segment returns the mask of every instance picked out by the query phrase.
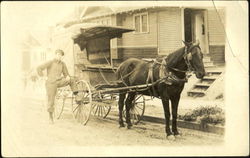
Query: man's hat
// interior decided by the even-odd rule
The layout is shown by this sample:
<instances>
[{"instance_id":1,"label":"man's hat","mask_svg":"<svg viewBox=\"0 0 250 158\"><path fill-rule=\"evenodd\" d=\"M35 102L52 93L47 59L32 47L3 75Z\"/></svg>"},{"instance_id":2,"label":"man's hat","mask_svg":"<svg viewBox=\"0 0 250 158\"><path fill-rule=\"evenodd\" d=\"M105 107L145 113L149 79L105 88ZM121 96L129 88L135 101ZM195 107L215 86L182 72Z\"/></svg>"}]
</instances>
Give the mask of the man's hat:
<instances>
[{"instance_id":1,"label":"man's hat","mask_svg":"<svg viewBox=\"0 0 250 158\"><path fill-rule=\"evenodd\" d=\"M64 54L63 50L59 49L58 48L55 52L55 54L60 53L63 57L64 55Z\"/></svg>"}]
</instances>

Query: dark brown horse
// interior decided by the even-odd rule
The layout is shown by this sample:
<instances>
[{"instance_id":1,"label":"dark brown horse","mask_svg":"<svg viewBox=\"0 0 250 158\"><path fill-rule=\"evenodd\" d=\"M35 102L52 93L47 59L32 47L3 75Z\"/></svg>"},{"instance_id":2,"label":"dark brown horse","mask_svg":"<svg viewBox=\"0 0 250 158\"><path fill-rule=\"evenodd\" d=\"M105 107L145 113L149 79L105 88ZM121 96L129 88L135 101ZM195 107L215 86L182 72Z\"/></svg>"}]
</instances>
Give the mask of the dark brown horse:
<instances>
[{"instance_id":1,"label":"dark brown horse","mask_svg":"<svg viewBox=\"0 0 250 158\"><path fill-rule=\"evenodd\" d=\"M142 91L138 92L141 94L153 96L161 99L162 101L165 117L166 129L167 138L174 139L179 133L177 129L177 114L180 95L184 87L186 76L186 72L193 70L197 78L201 79L205 74L204 66L202 61L203 57L199 44L195 44L184 42L185 46L179 49L165 57L157 60L153 62L149 62L135 58L131 58L121 63L116 72L118 79L122 81L122 86L128 86L139 85L156 82L152 87L147 90ZM129 112L136 94L136 92L129 92L126 98L126 92L121 92L119 95L119 123L120 127L124 127L123 116L123 108L125 102L126 110L126 119L127 127L129 128L132 126ZM169 126L170 120L169 100L171 101L172 115L172 132ZM157 82L162 79L167 77L167 79Z\"/></svg>"}]
</instances>

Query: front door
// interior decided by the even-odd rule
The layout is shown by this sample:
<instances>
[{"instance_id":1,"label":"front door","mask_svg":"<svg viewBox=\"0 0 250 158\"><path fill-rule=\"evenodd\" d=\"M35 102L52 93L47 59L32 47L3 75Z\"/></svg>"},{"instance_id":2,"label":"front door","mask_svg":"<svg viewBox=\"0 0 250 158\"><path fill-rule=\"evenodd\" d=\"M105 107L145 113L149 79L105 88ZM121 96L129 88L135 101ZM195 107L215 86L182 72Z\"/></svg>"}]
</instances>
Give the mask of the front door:
<instances>
[{"instance_id":1,"label":"front door","mask_svg":"<svg viewBox=\"0 0 250 158\"><path fill-rule=\"evenodd\" d=\"M203 53L206 54L208 53L207 35L205 16L205 11L195 11L193 12L194 20L194 29L193 42L197 42L197 40L199 40L200 46Z\"/></svg>"}]
</instances>

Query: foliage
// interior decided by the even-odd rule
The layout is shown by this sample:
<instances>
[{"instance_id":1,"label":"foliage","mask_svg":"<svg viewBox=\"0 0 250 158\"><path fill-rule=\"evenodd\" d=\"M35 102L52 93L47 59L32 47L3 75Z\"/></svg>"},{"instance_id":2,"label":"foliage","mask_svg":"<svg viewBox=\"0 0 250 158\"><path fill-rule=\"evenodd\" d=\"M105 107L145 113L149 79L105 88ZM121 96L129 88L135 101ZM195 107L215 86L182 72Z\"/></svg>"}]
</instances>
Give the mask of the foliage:
<instances>
[{"instance_id":1,"label":"foliage","mask_svg":"<svg viewBox=\"0 0 250 158\"><path fill-rule=\"evenodd\" d=\"M202 124L208 124L206 123L215 124L219 124L224 125L225 121L225 114L222 108L220 108L216 106L201 106L203 107L199 107L183 115L179 115L178 117L180 120L189 121L196 121Z\"/></svg>"}]
</instances>

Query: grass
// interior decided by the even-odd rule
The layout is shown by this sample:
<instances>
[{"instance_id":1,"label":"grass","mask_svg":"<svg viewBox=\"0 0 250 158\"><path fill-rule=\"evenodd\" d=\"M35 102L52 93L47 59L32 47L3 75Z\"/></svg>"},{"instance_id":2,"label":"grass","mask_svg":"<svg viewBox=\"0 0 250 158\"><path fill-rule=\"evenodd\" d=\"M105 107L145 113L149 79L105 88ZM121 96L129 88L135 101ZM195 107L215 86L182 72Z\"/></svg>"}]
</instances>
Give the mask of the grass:
<instances>
[{"instance_id":1,"label":"grass","mask_svg":"<svg viewBox=\"0 0 250 158\"><path fill-rule=\"evenodd\" d=\"M217 124L224 125L225 123L225 114L223 109L217 106L201 106L183 115L179 115L178 117L180 120L189 121L195 121L201 124L212 124L216 125Z\"/></svg>"}]
</instances>

